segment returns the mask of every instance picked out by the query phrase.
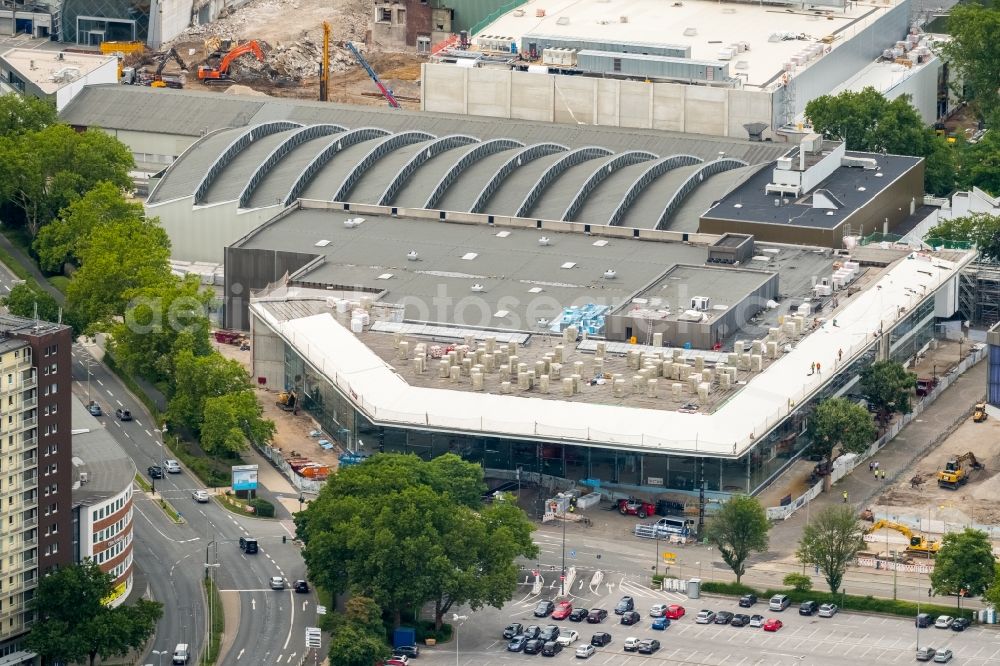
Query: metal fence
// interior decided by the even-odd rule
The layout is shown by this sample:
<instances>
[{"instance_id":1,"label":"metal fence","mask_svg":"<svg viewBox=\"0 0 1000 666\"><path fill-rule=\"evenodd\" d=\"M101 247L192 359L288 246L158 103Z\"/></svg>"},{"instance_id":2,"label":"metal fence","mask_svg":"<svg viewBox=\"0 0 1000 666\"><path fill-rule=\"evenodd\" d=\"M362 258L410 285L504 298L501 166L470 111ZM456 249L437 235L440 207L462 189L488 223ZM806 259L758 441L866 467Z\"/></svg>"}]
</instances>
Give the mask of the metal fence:
<instances>
[{"instance_id":1,"label":"metal fence","mask_svg":"<svg viewBox=\"0 0 1000 666\"><path fill-rule=\"evenodd\" d=\"M483 29L506 13L524 4L528 0L513 0L513 1L503 5L496 10L485 17L473 26L469 31L470 35L475 36Z\"/></svg>"}]
</instances>

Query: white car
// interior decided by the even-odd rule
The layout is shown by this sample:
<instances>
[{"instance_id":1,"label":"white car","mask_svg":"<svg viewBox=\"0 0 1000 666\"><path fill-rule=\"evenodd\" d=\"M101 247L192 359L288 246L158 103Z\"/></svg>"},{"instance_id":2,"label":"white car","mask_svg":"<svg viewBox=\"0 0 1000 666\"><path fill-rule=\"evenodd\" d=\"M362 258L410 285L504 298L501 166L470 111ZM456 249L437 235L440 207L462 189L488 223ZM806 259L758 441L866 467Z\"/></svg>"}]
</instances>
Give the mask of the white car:
<instances>
[{"instance_id":1,"label":"white car","mask_svg":"<svg viewBox=\"0 0 1000 666\"><path fill-rule=\"evenodd\" d=\"M574 630L564 630L566 629L560 631L559 637L557 638L557 642L564 647L569 647L573 643L578 640L579 636L578 632Z\"/></svg>"},{"instance_id":2,"label":"white car","mask_svg":"<svg viewBox=\"0 0 1000 666\"><path fill-rule=\"evenodd\" d=\"M668 607L666 604L656 604L651 607L649 612L649 616L656 618L663 617Z\"/></svg>"},{"instance_id":3,"label":"white car","mask_svg":"<svg viewBox=\"0 0 1000 666\"><path fill-rule=\"evenodd\" d=\"M641 642L639 638L635 637L627 637L623 644L623 649L626 651L637 651L640 642Z\"/></svg>"},{"instance_id":4,"label":"white car","mask_svg":"<svg viewBox=\"0 0 1000 666\"><path fill-rule=\"evenodd\" d=\"M192 499L200 503L206 503L210 501L210 496L208 492L204 490L199 489L192 491Z\"/></svg>"},{"instance_id":5,"label":"white car","mask_svg":"<svg viewBox=\"0 0 1000 666\"><path fill-rule=\"evenodd\" d=\"M168 459L163 462L163 467L166 472L171 473L181 473L181 467L178 461L174 459Z\"/></svg>"},{"instance_id":6,"label":"white car","mask_svg":"<svg viewBox=\"0 0 1000 666\"><path fill-rule=\"evenodd\" d=\"M765 619L762 615L756 614L751 616L749 624L750 627L762 627L765 621Z\"/></svg>"},{"instance_id":7,"label":"white car","mask_svg":"<svg viewBox=\"0 0 1000 666\"><path fill-rule=\"evenodd\" d=\"M937 628L946 629L950 627L954 621L954 617L943 615L938 617L936 621L934 626Z\"/></svg>"},{"instance_id":8,"label":"white car","mask_svg":"<svg viewBox=\"0 0 1000 666\"><path fill-rule=\"evenodd\" d=\"M820 605L818 612L819 617L830 618L834 616L839 610L837 605L829 603Z\"/></svg>"},{"instance_id":9,"label":"white car","mask_svg":"<svg viewBox=\"0 0 1000 666\"><path fill-rule=\"evenodd\" d=\"M588 643L582 645L577 648L575 654L577 658L585 659L590 657L596 653L596 649L593 645Z\"/></svg>"}]
</instances>

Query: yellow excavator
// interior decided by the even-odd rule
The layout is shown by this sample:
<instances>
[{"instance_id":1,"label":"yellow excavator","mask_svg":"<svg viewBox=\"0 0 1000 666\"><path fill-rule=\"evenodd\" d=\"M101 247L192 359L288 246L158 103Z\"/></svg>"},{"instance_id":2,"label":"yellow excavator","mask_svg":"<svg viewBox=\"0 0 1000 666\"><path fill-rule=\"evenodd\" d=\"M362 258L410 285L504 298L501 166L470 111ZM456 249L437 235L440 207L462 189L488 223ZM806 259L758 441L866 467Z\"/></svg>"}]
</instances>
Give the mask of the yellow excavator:
<instances>
[{"instance_id":1,"label":"yellow excavator","mask_svg":"<svg viewBox=\"0 0 1000 666\"><path fill-rule=\"evenodd\" d=\"M950 458L946 464L945 469L939 472L938 477L938 484L940 487L954 490L967 483L970 470L982 470L986 467L979 462L974 454L970 451L963 454ZM968 467L964 466L967 461Z\"/></svg>"},{"instance_id":2,"label":"yellow excavator","mask_svg":"<svg viewBox=\"0 0 1000 666\"><path fill-rule=\"evenodd\" d=\"M297 397L294 391L282 391L277 395L276 405L281 409L285 411L294 411L296 407Z\"/></svg>"},{"instance_id":3,"label":"yellow excavator","mask_svg":"<svg viewBox=\"0 0 1000 666\"><path fill-rule=\"evenodd\" d=\"M904 525L886 520L878 520L870 527L865 530L864 534L869 534L877 531L881 529L888 529L893 530L901 534L907 538L909 542L905 552L920 554L925 556L930 555L936 555L940 548L940 543L926 539L923 535L915 534L911 529Z\"/></svg>"},{"instance_id":4,"label":"yellow excavator","mask_svg":"<svg viewBox=\"0 0 1000 666\"><path fill-rule=\"evenodd\" d=\"M986 402L980 402L975 405L973 416L973 421L976 423L981 423L987 420Z\"/></svg>"}]
</instances>

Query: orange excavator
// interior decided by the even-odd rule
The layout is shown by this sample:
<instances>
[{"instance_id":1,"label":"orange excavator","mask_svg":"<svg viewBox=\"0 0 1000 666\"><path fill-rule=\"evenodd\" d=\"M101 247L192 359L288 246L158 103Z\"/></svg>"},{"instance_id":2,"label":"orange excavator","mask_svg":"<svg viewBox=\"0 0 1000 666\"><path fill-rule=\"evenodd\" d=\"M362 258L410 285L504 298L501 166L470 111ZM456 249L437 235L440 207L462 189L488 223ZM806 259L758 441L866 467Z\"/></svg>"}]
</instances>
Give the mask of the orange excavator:
<instances>
[{"instance_id":1,"label":"orange excavator","mask_svg":"<svg viewBox=\"0 0 1000 666\"><path fill-rule=\"evenodd\" d=\"M205 65L199 66L198 71L198 78L205 83L209 83L227 81L229 69L234 60L244 55L253 54L259 61L264 62L264 54L259 43L255 40L251 40L228 51L222 58L217 66Z\"/></svg>"}]
</instances>

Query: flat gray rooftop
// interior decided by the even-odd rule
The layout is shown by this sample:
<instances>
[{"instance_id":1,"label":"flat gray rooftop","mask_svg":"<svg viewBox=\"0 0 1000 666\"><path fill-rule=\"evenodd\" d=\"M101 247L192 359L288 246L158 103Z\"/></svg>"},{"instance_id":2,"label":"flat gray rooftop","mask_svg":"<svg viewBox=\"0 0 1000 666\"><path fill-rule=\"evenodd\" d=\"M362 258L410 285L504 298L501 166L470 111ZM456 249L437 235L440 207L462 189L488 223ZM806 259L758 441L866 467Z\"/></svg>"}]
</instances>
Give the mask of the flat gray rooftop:
<instances>
[{"instance_id":1,"label":"flat gray rooftop","mask_svg":"<svg viewBox=\"0 0 1000 666\"><path fill-rule=\"evenodd\" d=\"M83 402L74 396L72 400L72 426L74 431L87 429L87 432L76 432L72 435L73 465L73 503L90 504L100 502L121 492L132 483L136 473L135 464L113 437L108 433L103 424L90 414ZM80 472L87 473L87 483L80 484ZM110 405L102 405L107 412Z\"/></svg>"},{"instance_id":2,"label":"flat gray rooftop","mask_svg":"<svg viewBox=\"0 0 1000 666\"><path fill-rule=\"evenodd\" d=\"M773 273L712 266L678 265L671 268L653 284L641 291L638 297L646 301L645 308L656 310L670 310L670 315L666 319L676 320L691 308L691 298L696 297L708 297L710 304L706 313L712 320L724 311L714 308L735 306L751 292L767 281Z\"/></svg>"}]
</instances>

